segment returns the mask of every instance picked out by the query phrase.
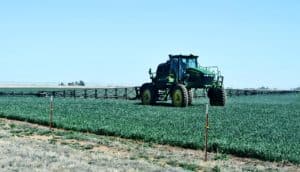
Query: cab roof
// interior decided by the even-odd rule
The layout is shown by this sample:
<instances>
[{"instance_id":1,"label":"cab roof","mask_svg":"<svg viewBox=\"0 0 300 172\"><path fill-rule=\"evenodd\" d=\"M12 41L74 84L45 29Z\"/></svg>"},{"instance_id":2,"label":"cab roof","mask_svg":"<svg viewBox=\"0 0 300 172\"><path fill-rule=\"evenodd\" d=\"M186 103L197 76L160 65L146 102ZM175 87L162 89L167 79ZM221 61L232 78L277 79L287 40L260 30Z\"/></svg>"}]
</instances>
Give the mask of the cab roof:
<instances>
[{"instance_id":1,"label":"cab roof","mask_svg":"<svg viewBox=\"0 0 300 172\"><path fill-rule=\"evenodd\" d=\"M197 58L199 57L192 54L188 55L169 55L170 59L177 58L183 58L192 59Z\"/></svg>"}]
</instances>

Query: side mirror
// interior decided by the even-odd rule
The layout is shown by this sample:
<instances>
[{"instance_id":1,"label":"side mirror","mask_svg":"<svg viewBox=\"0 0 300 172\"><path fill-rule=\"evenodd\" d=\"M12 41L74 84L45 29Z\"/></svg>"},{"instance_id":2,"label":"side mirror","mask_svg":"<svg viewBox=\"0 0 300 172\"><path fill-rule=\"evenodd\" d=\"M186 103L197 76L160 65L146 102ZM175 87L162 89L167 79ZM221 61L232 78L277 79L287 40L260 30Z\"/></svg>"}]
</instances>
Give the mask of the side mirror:
<instances>
[{"instance_id":1,"label":"side mirror","mask_svg":"<svg viewBox=\"0 0 300 172\"><path fill-rule=\"evenodd\" d=\"M148 74L149 72L150 78L150 79L154 79L154 74L152 73L152 69L150 67Z\"/></svg>"},{"instance_id":2,"label":"side mirror","mask_svg":"<svg viewBox=\"0 0 300 172\"><path fill-rule=\"evenodd\" d=\"M152 69L150 68L148 72L150 76L151 74L152 76Z\"/></svg>"}]
</instances>

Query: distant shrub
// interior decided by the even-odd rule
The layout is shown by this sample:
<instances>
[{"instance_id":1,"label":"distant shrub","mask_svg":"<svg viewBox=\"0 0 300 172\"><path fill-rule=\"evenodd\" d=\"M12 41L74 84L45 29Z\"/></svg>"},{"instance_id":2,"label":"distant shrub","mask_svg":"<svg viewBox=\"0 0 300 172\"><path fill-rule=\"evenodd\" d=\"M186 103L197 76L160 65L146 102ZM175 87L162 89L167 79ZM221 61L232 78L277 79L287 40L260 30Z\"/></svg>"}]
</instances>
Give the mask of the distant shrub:
<instances>
[{"instance_id":1,"label":"distant shrub","mask_svg":"<svg viewBox=\"0 0 300 172\"><path fill-rule=\"evenodd\" d=\"M85 86L85 82L81 80L79 81L77 81L68 83L68 86Z\"/></svg>"}]
</instances>

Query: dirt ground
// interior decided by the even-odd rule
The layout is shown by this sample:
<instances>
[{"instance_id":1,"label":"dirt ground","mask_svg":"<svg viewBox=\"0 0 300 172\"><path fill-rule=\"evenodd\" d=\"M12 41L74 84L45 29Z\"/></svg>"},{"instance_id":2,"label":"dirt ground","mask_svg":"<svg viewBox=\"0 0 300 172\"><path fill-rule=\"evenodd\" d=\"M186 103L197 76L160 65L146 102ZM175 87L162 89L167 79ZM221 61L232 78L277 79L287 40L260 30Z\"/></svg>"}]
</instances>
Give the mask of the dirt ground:
<instances>
[{"instance_id":1,"label":"dirt ground","mask_svg":"<svg viewBox=\"0 0 300 172\"><path fill-rule=\"evenodd\" d=\"M240 158L229 155L213 153L209 153L209 162L203 160L204 155L203 151L187 149L165 145L160 145L151 143L147 143L115 137L94 135L95 134L67 131L58 129L50 130L46 127L28 123L4 119L0 119L0 171L20 171L24 172L28 171L55 171L59 172L64 171L124 171L289 171L300 171L300 166L283 162L269 162L246 158Z\"/></svg>"}]
</instances>

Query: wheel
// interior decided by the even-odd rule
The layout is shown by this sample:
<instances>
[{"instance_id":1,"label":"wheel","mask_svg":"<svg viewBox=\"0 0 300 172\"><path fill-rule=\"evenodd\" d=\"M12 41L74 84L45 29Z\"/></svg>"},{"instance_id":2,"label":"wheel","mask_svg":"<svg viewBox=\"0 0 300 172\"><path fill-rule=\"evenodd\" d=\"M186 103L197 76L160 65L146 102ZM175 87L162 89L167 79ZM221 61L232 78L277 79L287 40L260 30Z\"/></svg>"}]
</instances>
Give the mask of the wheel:
<instances>
[{"instance_id":1,"label":"wheel","mask_svg":"<svg viewBox=\"0 0 300 172\"><path fill-rule=\"evenodd\" d=\"M207 94L208 97L211 98L213 97L215 89L213 88L209 88Z\"/></svg>"},{"instance_id":2,"label":"wheel","mask_svg":"<svg viewBox=\"0 0 300 172\"><path fill-rule=\"evenodd\" d=\"M193 95L193 91L194 90L190 89L188 91L188 105L192 105L193 99L194 93Z\"/></svg>"},{"instance_id":3,"label":"wheel","mask_svg":"<svg viewBox=\"0 0 300 172\"><path fill-rule=\"evenodd\" d=\"M210 105L213 106L225 106L226 100L226 94L224 88L210 88L208 91L208 96L210 100Z\"/></svg>"},{"instance_id":4,"label":"wheel","mask_svg":"<svg viewBox=\"0 0 300 172\"><path fill-rule=\"evenodd\" d=\"M210 104L211 106L215 106L215 95L214 97L215 93L215 88L209 88L207 94L207 95L209 99Z\"/></svg>"},{"instance_id":5,"label":"wheel","mask_svg":"<svg viewBox=\"0 0 300 172\"><path fill-rule=\"evenodd\" d=\"M148 83L144 84L141 88L141 100L143 105L151 105L155 104L156 100L155 88L151 83Z\"/></svg>"},{"instance_id":6,"label":"wheel","mask_svg":"<svg viewBox=\"0 0 300 172\"><path fill-rule=\"evenodd\" d=\"M188 92L185 86L181 84L179 84L175 86L172 92L172 102L175 107L186 107L188 104Z\"/></svg>"},{"instance_id":7,"label":"wheel","mask_svg":"<svg viewBox=\"0 0 300 172\"><path fill-rule=\"evenodd\" d=\"M217 106L225 106L226 100L226 93L224 89L225 88L219 88L216 90L216 93L215 96L216 94Z\"/></svg>"}]
</instances>

